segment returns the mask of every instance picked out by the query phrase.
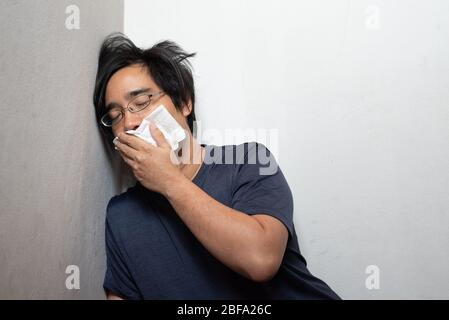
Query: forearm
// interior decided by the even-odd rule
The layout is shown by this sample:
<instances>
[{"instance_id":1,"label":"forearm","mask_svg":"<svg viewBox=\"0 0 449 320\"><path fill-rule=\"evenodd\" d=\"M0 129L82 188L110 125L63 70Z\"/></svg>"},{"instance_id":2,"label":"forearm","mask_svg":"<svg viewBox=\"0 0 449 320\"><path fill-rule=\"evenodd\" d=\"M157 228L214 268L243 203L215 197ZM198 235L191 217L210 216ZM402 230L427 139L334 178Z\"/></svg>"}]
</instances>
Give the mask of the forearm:
<instances>
[{"instance_id":1,"label":"forearm","mask_svg":"<svg viewBox=\"0 0 449 320\"><path fill-rule=\"evenodd\" d=\"M264 243L264 230L262 226L257 220L250 216L226 206L214 199L188 179L183 177L171 184L165 195L179 216L194 235L210 253L228 267L246 277L254 280L258 276L254 276L268 263L263 249L267 247Z\"/></svg>"}]
</instances>

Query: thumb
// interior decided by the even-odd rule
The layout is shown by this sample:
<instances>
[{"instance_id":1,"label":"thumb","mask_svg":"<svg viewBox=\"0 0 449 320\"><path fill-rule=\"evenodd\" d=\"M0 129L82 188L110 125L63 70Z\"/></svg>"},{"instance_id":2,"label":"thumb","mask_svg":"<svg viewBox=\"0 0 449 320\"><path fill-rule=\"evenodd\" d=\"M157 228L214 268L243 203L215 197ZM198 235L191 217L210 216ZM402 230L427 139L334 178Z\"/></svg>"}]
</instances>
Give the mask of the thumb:
<instances>
[{"instance_id":1,"label":"thumb","mask_svg":"<svg viewBox=\"0 0 449 320\"><path fill-rule=\"evenodd\" d=\"M159 147L167 148L171 149L171 147L170 145L161 131L154 123L150 123L149 126L150 133L153 138L156 142Z\"/></svg>"}]
</instances>

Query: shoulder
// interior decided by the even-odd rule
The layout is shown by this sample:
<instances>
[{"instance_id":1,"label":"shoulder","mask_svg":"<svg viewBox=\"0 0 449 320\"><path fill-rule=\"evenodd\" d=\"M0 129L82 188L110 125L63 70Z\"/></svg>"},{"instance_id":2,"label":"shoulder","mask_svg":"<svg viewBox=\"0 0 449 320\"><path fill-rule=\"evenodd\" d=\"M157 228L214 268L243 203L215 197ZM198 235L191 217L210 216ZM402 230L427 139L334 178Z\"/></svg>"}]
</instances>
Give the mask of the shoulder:
<instances>
[{"instance_id":1,"label":"shoulder","mask_svg":"<svg viewBox=\"0 0 449 320\"><path fill-rule=\"evenodd\" d=\"M217 166L222 170L230 168L234 169L234 175L238 175L243 171L254 171L261 175L274 175L278 173L278 164L276 159L272 152L262 143L253 141L239 144L217 146L213 145L209 145L206 153L205 164L220 164L231 165L229 166Z\"/></svg>"},{"instance_id":2,"label":"shoulder","mask_svg":"<svg viewBox=\"0 0 449 320\"><path fill-rule=\"evenodd\" d=\"M236 146L237 155L236 157L236 161L239 171L243 169L254 171L259 175L265 176L266 175L273 175L279 172L278 163L273 153L269 150L267 146L261 143L257 142L247 142Z\"/></svg>"},{"instance_id":3,"label":"shoulder","mask_svg":"<svg viewBox=\"0 0 449 320\"><path fill-rule=\"evenodd\" d=\"M271 154L270 150L263 144L259 142L251 141L253 142L246 142L239 144L233 144L217 146L213 145L208 145L208 153L215 163L219 162L226 164L230 164L232 159L236 164L249 163L245 160L250 160L259 159L263 157L270 156Z\"/></svg>"},{"instance_id":4,"label":"shoulder","mask_svg":"<svg viewBox=\"0 0 449 320\"><path fill-rule=\"evenodd\" d=\"M271 151L263 144L259 142L247 142L237 146L237 149L242 149L242 151L245 155L246 159L251 160L254 156L258 159L265 156L271 155Z\"/></svg>"},{"instance_id":5,"label":"shoulder","mask_svg":"<svg viewBox=\"0 0 449 320\"><path fill-rule=\"evenodd\" d=\"M106 214L106 218L109 220L113 220L118 219L125 214L123 211L129 209L129 207L134 205L137 200L138 196L136 192L135 187L130 187L124 192L120 194L113 196L109 201L107 205Z\"/></svg>"},{"instance_id":6,"label":"shoulder","mask_svg":"<svg viewBox=\"0 0 449 320\"><path fill-rule=\"evenodd\" d=\"M118 195L113 196L108 202L106 210L106 221L112 226L126 226L126 225L139 223L144 213L146 213L149 218L151 215L151 209L148 205L158 196L153 192L143 188L143 186L137 184L134 186L129 188L124 192Z\"/></svg>"}]
</instances>

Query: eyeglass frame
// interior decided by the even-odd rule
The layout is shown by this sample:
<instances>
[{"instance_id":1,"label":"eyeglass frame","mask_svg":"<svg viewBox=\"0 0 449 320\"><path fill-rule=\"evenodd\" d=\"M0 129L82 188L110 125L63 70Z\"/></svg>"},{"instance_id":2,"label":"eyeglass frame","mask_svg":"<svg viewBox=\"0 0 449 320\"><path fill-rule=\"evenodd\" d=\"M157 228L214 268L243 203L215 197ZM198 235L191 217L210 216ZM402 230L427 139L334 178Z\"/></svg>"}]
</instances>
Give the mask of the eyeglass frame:
<instances>
[{"instance_id":1,"label":"eyeglass frame","mask_svg":"<svg viewBox=\"0 0 449 320\"><path fill-rule=\"evenodd\" d=\"M136 96L128 102L127 106L125 108L121 107L115 107L110 109L101 117L100 122L103 126L111 128L113 125L117 124L123 119L125 115L125 111L127 110L132 113L136 113L146 109L151 103L151 98L163 95L166 93L162 90L154 93L146 93L140 94ZM130 106L131 102L132 103L141 96L148 96L150 100L149 99L149 103L146 106L141 109L135 111L131 111ZM120 118L115 124L111 123L111 125L107 125L104 121L105 117L107 116L109 111L113 109L117 109L120 108L121 116L120 114Z\"/></svg>"}]
</instances>

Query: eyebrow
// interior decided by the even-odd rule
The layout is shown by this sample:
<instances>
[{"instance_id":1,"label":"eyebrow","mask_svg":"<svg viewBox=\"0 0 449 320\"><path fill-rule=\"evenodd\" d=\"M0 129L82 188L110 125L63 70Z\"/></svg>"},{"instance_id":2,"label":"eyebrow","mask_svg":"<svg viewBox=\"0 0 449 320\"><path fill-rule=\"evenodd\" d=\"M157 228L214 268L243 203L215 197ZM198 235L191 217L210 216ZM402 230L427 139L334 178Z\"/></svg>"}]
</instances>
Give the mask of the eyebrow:
<instances>
[{"instance_id":1,"label":"eyebrow","mask_svg":"<svg viewBox=\"0 0 449 320\"><path fill-rule=\"evenodd\" d=\"M125 96L125 99L129 100L134 97L143 93L144 93L152 91L152 89L150 88L140 88L128 92ZM113 107L118 106L119 106L119 104L115 102L111 102L106 105L106 110L108 110Z\"/></svg>"}]
</instances>

